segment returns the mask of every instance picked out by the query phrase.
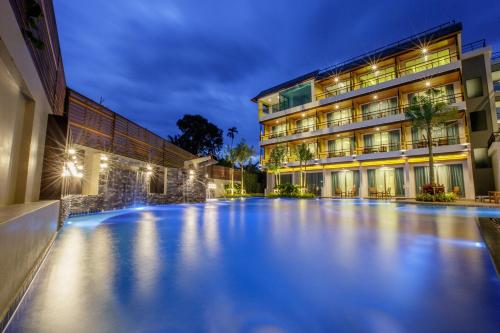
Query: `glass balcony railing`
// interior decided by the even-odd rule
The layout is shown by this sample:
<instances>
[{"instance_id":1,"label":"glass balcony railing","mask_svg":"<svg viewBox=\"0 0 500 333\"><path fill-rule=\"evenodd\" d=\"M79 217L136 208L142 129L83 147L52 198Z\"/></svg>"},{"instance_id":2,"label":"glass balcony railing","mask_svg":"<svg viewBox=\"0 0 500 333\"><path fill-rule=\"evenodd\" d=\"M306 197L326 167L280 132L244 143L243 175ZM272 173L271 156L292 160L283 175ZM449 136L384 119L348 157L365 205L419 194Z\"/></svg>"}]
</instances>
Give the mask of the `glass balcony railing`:
<instances>
[{"instance_id":1,"label":"glass balcony railing","mask_svg":"<svg viewBox=\"0 0 500 333\"><path fill-rule=\"evenodd\" d=\"M286 130L275 132L271 132L261 135L261 141L278 138L301 133L311 133L315 131L327 128L334 128L336 127L369 120L383 118L404 113L407 108L411 105L409 104L404 104L400 106L383 108L375 111L363 113L360 109L348 116L341 117L334 119L321 122L317 122L314 124L297 128L289 128ZM452 104L463 100L463 96L460 92L456 94L449 94L441 96L437 96L433 98L433 101L438 102L442 102L448 104Z\"/></svg>"},{"instance_id":2,"label":"glass balcony railing","mask_svg":"<svg viewBox=\"0 0 500 333\"><path fill-rule=\"evenodd\" d=\"M343 157L354 157L364 155L379 153L384 153L394 151L401 151L401 152L413 149L428 148L428 141L423 139L421 140L412 140L367 146L359 147L352 147L344 149L320 151L313 152L313 160L308 163L309 166L317 159L321 159ZM466 144L469 142L467 137L451 136L441 136L433 138L432 143L433 148L438 147L461 144ZM298 162L296 155L290 152L285 158L283 163ZM269 159L265 157L261 157L261 163L264 165L269 162Z\"/></svg>"},{"instance_id":3,"label":"glass balcony railing","mask_svg":"<svg viewBox=\"0 0 500 333\"><path fill-rule=\"evenodd\" d=\"M330 97L340 95L347 92L376 85L388 81L395 79L395 78L417 73L426 70L439 67L450 63L453 61L457 60L457 53L451 53L445 55L422 61L421 63L416 63L397 70L393 69L388 71L387 69L379 75L374 75L371 77L360 81L355 78L348 88L344 87L315 95L317 101Z\"/></svg>"}]
</instances>

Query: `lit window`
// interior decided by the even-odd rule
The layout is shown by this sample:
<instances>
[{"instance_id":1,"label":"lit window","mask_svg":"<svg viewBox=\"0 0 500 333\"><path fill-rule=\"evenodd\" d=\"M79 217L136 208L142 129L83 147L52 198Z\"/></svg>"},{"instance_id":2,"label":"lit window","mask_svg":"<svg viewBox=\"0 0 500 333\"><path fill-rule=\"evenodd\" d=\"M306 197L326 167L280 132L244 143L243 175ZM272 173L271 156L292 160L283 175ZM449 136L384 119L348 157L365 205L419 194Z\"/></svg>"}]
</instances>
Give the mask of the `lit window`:
<instances>
[{"instance_id":1,"label":"lit window","mask_svg":"<svg viewBox=\"0 0 500 333\"><path fill-rule=\"evenodd\" d=\"M470 98L478 97L483 96L483 92L481 78L479 77L475 78L466 80L466 85L467 97Z\"/></svg>"}]
</instances>

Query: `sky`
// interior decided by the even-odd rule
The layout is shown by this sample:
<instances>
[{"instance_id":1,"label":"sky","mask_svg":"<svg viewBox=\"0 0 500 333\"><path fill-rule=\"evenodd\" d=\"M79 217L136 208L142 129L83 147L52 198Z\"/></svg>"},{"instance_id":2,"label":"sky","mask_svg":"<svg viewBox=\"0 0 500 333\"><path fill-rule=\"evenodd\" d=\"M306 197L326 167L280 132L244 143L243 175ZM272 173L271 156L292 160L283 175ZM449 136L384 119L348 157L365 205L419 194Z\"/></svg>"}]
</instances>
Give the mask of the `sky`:
<instances>
[{"instance_id":1,"label":"sky","mask_svg":"<svg viewBox=\"0 0 500 333\"><path fill-rule=\"evenodd\" d=\"M496 51L500 51L500 0L408 1L258 0L146 0L92 0L78 1L54 0L57 21L67 82L69 87L97 101L102 97L104 105L164 137L178 133L176 121L185 114L200 114L224 130L235 125L239 131L237 139L243 139L258 148L259 128L256 105L249 100L260 91L313 70L326 67L453 19L463 23L463 44L484 38Z\"/></svg>"}]
</instances>

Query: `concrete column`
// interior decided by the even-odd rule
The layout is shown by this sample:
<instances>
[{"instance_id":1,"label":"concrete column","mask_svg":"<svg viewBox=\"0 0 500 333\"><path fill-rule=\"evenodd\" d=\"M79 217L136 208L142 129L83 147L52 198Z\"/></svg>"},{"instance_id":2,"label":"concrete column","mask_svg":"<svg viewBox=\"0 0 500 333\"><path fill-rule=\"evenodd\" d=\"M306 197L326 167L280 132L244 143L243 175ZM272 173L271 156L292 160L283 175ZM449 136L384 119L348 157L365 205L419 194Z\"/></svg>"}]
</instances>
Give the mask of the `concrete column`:
<instances>
[{"instance_id":1,"label":"concrete column","mask_svg":"<svg viewBox=\"0 0 500 333\"><path fill-rule=\"evenodd\" d=\"M99 186L100 160L100 153L96 153L86 150L83 164L84 168L84 179L82 187L82 194L87 195L97 195Z\"/></svg>"},{"instance_id":2,"label":"concrete column","mask_svg":"<svg viewBox=\"0 0 500 333\"><path fill-rule=\"evenodd\" d=\"M166 194L167 193L168 177L168 172L167 174L168 168L164 168L164 174L163 172L164 178L163 176L164 185L164 189L163 194Z\"/></svg>"},{"instance_id":3,"label":"concrete column","mask_svg":"<svg viewBox=\"0 0 500 333\"><path fill-rule=\"evenodd\" d=\"M360 197L368 197L368 180L367 171L366 167L359 167L360 177Z\"/></svg>"},{"instance_id":4,"label":"concrete column","mask_svg":"<svg viewBox=\"0 0 500 333\"><path fill-rule=\"evenodd\" d=\"M323 183L322 196L327 197L331 197L332 195L332 180L331 176L332 170L323 170Z\"/></svg>"},{"instance_id":5,"label":"concrete column","mask_svg":"<svg viewBox=\"0 0 500 333\"><path fill-rule=\"evenodd\" d=\"M467 199L474 200L475 198L475 189L473 175L472 161L471 160L470 155L468 155L467 160L463 162L462 163L463 170L465 198Z\"/></svg>"},{"instance_id":6,"label":"concrete column","mask_svg":"<svg viewBox=\"0 0 500 333\"><path fill-rule=\"evenodd\" d=\"M409 198L413 198L416 196L415 189L415 181L414 172L412 166L407 162L406 161L404 168L405 180L405 197Z\"/></svg>"}]
</instances>

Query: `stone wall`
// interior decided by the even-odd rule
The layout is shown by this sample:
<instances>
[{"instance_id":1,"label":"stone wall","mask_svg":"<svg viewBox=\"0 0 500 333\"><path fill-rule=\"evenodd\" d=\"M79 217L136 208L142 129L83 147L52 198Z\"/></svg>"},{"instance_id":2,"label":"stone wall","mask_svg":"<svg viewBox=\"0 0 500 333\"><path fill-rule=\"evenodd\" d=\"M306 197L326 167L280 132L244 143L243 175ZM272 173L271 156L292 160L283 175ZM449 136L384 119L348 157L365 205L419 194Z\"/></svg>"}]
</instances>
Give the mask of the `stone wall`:
<instances>
[{"instance_id":1,"label":"stone wall","mask_svg":"<svg viewBox=\"0 0 500 333\"><path fill-rule=\"evenodd\" d=\"M203 168L196 170L192 169L168 168L166 173L167 179L165 193L149 193L148 188L149 179L145 169L134 167L116 159L110 159L110 167L108 171L101 173L99 177L99 195L68 195L61 200L60 227L70 215L86 214L103 211L143 205L156 205L189 202L204 202L206 198L206 187L207 179Z\"/></svg>"}]
</instances>

